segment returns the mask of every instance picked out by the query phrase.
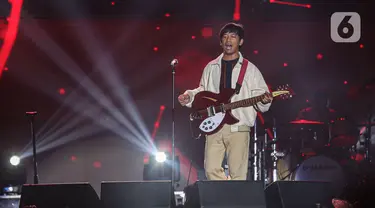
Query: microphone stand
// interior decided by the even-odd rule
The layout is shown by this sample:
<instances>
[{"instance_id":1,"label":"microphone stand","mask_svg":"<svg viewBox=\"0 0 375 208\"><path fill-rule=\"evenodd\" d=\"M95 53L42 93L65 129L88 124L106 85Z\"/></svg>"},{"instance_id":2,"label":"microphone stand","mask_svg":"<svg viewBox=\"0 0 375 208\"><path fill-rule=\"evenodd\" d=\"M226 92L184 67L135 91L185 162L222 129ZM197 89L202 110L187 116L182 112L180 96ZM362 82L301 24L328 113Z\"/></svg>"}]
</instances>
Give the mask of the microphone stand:
<instances>
[{"instance_id":1,"label":"microphone stand","mask_svg":"<svg viewBox=\"0 0 375 208\"><path fill-rule=\"evenodd\" d=\"M34 177L34 184L38 184L39 183L38 174L37 166L36 149L36 142L34 128L34 116L38 113L35 111L33 112L26 112L26 114L29 119L31 128L31 132L33 147L33 159Z\"/></svg>"},{"instance_id":2,"label":"microphone stand","mask_svg":"<svg viewBox=\"0 0 375 208\"><path fill-rule=\"evenodd\" d=\"M178 62L177 59L175 59L171 62L172 70L172 148L172 164L171 173L172 171L171 178L171 197L173 197L171 201L175 204L174 188L175 176L175 66L176 66Z\"/></svg>"}]
</instances>

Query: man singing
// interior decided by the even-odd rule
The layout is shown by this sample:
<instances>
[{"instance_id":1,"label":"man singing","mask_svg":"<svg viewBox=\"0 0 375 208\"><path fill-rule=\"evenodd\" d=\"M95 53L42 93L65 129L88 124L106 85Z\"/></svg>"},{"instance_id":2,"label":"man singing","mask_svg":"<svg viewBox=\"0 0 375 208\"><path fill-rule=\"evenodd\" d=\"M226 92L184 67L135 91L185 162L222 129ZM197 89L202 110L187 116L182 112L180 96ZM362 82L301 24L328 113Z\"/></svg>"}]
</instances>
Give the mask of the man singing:
<instances>
[{"instance_id":1,"label":"man singing","mask_svg":"<svg viewBox=\"0 0 375 208\"><path fill-rule=\"evenodd\" d=\"M229 175L232 180L246 180L248 168L249 143L250 137L250 129L254 124L257 114L257 110L264 113L271 107L272 97L265 82L261 73L254 64L248 62L242 85L238 94L234 95L231 100L232 102L245 99L267 93L263 100L254 106L239 108L232 110L232 114L240 121L233 125L225 125L217 133L206 136L204 165L206 176L208 180L226 180L225 174L222 168L222 162L226 153L229 170ZM241 67L245 60L239 50L243 44L244 40L244 30L242 25L234 23L228 23L220 30L220 45L223 50L222 54L207 64L203 71L199 86L195 89L187 91L178 97L180 104L184 106L191 107L194 97L198 92L205 91L209 91L215 93L219 93L220 89L227 88L235 89L237 80L238 79Z\"/></svg>"}]
</instances>

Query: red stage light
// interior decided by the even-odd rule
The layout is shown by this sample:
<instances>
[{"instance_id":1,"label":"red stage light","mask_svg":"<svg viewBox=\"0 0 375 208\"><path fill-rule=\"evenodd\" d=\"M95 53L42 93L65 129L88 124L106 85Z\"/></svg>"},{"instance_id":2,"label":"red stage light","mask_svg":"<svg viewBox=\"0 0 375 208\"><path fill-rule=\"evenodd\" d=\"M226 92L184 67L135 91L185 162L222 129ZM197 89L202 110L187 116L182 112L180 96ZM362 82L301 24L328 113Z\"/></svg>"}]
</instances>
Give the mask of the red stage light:
<instances>
[{"instance_id":1,"label":"red stage light","mask_svg":"<svg viewBox=\"0 0 375 208\"><path fill-rule=\"evenodd\" d=\"M239 21L240 19L240 13L234 13L233 18L234 21Z\"/></svg>"},{"instance_id":2,"label":"red stage light","mask_svg":"<svg viewBox=\"0 0 375 208\"><path fill-rule=\"evenodd\" d=\"M204 27L201 31L202 36L205 38L213 37L212 36L213 32L211 27Z\"/></svg>"},{"instance_id":3,"label":"red stage light","mask_svg":"<svg viewBox=\"0 0 375 208\"><path fill-rule=\"evenodd\" d=\"M289 66L287 65L289 64L285 62L283 65L285 67Z\"/></svg>"},{"instance_id":4,"label":"red stage light","mask_svg":"<svg viewBox=\"0 0 375 208\"><path fill-rule=\"evenodd\" d=\"M323 58L323 55L319 53L319 55L318 53L316 57L319 61L320 60Z\"/></svg>"},{"instance_id":5,"label":"red stage light","mask_svg":"<svg viewBox=\"0 0 375 208\"><path fill-rule=\"evenodd\" d=\"M194 40L196 39L196 36L194 36L190 37Z\"/></svg>"},{"instance_id":6,"label":"red stage light","mask_svg":"<svg viewBox=\"0 0 375 208\"><path fill-rule=\"evenodd\" d=\"M284 1L274 0L270 0L270 3L274 3L283 5L294 6L300 7L311 8L311 5L309 4L302 4L291 2Z\"/></svg>"},{"instance_id":7,"label":"red stage light","mask_svg":"<svg viewBox=\"0 0 375 208\"><path fill-rule=\"evenodd\" d=\"M344 81L345 86L347 83L348 85L348 81Z\"/></svg>"},{"instance_id":8,"label":"red stage light","mask_svg":"<svg viewBox=\"0 0 375 208\"><path fill-rule=\"evenodd\" d=\"M8 26L5 20L4 18L4 20L0 20L0 38L3 39L4 39L7 29Z\"/></svg>"},{"instance_id":9,"label":"red stage light","mask_svg":"<svg viewBox=\"0 0 375 208\"><path fill-rule=\"evenodd\" d=\"M6 68L5 66L4 71L8 71L9 70L7 66Z\"/></svg>"},{"instance_id":10,"label":"red stage light","mask_svg":"<svg viewBox=\"0 0 375 208\"><path fill-rule=\"evenodd\" d=\"M73 155L72 157L71 155L71 161L73 161L73 162L77 160L77 157Z\"/></svg>"},{"instance_id":11,"label":"red stage light","mask_svg":"<svg viewBox=\"0 0 375 208\"><path fill-rule=\"evenodd\" d=\"M360 48L364 48L364 45L362 44L360 44Z\"/></svg>"},{"instance_id":12,"label":"red stage light","mask_svg":"<svg viewBox=\"0 0 375 208\"><path fill-rule=\"evenodd\" d=\"M240 19L240 14L241 8L240 10L241 5L241 1L239 0L235 0L235 8L233 16L233 20L235 21L239 21Z\"/></svg>"},{"instance_id":13,"label":"red stage light","mask_svg":"<svg viewBox=\"0 0 375 208\"><path fill-rule=\"evenodd\" d=\"M0 48L0 78L2 73L4 69L7 61L12 49L17 36L19 25L21 15L22 11L23 0L13 0L8 2L11 4L10 13L9 11L10 16L6 17L8 22L6 26L6 31L3 31L2 44Z\"/></svg>"},{"instance_id":14,"label":"red stage light","mask_svg":"<svg viewBox=\"0 0 375 208\"><path fill-rule=\"evenodd\" d=\"M115 2L112 1L111 4L113 7L115 4Z\"/></svg>"},{"instance_id":15,"label":"red stage light","mask_svg":"<svg viewBox=\"0 0 375 208\"><path fill-rule=\"evenodd\" d=\"M165 106L163 105L161 105L160 108L161 111L165 110Z\"/></svg>"},{"instance_id":16,"label":"red stage light","mask_svg":"<svg viewBox=\"0 0 375 208\"><path fill-rule=\"evenodd\" d=\"M254 54L258 54L260 52L258 50L254 50L253 52Z\"/></svg>"},{"instance_id":17,"label":"red stage light","mask_svg":"<svg viewBox=\"0 0 375 208\"><path fill-rule=\"evenodd\" d=\"M101 168L102 166L101 162L97 161L96 160L93 164L93 167L97 168Z\"/></svg>"},{"instance_id":18,"label":"red stage light","mask_svg":"<svg viewBox=\"0 0 375 208\"><path fill-rule=\"evenodd\" d=\"M158 47L154 47L153 49L155 52L158 51Z\"/></svg>"},{"instance_id":19,"label":"red stage light","mask_svg":"<svg viewBox=\"0 0 375 208\"><path fill-rule=\"evenodd\" d=\"M64 88L60 88L59 90L59 94L62 95L64 95L66 92Z\"/></svg>"},{"instance_id":20,"label":"red stage light","mask_svg":"<svg viewBox=\"0 0 375 208\"><path fill-rule=\"evenodd\" d=\"M171 14L167 13L166 12L165 17L170 17L170 15Z\"/></svg>"},{"instance_id":21,"label":"red stage light","mask_svg":"<svg viewBox=\"0 0 375 208\"><path fill-rule=\"evenodd\" d=\"M157 25L156 30L160 30L160 27L158 26Z\"/></svg>"}]
</instances>

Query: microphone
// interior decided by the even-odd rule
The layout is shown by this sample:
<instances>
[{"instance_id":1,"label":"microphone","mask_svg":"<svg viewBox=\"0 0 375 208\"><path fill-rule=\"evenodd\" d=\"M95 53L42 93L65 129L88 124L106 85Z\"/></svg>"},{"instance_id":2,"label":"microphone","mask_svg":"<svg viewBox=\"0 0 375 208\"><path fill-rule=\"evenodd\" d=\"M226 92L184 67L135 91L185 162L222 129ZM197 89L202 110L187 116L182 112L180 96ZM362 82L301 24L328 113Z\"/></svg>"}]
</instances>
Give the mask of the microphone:
<instances>
[{"instance_id":1,"label":"microphone","mask_svg":"<svg viewBox=\"0 0 375 208\"><path fill-rule=\"evenodd\" d=\"M178 60L177 59L173 59L171 63L171 66L174 66L178 64Z\"/></svg>"}]
</instances>

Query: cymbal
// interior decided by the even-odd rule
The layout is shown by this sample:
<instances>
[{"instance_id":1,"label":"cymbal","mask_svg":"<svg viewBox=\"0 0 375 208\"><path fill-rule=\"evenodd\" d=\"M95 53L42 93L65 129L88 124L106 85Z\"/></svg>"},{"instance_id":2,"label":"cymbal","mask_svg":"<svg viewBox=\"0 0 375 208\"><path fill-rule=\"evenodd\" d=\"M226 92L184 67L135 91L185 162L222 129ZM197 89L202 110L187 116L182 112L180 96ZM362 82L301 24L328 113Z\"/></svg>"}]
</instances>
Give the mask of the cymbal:
<instances>
[{"instance_id":1,"label":"cymbal","mask_svg":"<svg viewBox=\"0 0 375 208\"><path fill-rule=\"evenodd\" d=\"M310 120L306 120L300 119L302 120L296 120L289 122L292 124L324 124L324 122Z\"/></svg>"}]
</instances>

